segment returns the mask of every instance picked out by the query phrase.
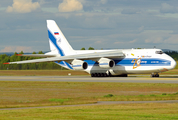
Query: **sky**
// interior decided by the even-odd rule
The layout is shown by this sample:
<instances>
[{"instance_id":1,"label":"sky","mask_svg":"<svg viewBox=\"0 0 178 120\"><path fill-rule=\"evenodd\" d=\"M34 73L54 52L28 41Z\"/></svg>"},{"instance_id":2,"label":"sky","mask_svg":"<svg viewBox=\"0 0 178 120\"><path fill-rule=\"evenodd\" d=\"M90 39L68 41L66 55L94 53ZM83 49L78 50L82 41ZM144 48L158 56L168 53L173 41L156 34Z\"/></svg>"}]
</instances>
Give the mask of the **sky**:
<instances>
[{"instance_id":1,"label":"sky","mask_svg":"<svg viewBox=\"0 0 178 120\"><path fill-rule=\"evenodd\" d=\"M178 51L178 5L178 0L0 0L0 52L18 52L22 51L27 52L49 51L49 42L47 33L46 20L55 20L70 44L74 49L78 50L82 48L87 48L92 47L96 49L120 49L143 48L155 48L175 50Z\"/></svg>"}]
</instances>

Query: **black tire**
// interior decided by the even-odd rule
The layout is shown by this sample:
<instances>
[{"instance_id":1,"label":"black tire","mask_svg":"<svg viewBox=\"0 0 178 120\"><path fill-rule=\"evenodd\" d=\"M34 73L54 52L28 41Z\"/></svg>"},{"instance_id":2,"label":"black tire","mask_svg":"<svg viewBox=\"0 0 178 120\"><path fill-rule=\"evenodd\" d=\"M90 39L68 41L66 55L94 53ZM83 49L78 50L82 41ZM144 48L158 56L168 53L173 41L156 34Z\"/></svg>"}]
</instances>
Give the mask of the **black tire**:
<instances>
[{"instance_id":1,"label":"black tire","mask_svg":"<svg viewBox=\"0 0 178 120\"><path fill-rule=\"evenodd\" d=\"M152 74L149 76L154 77L155 77L155 74Z\"/></svg>"},{"instance_id":2,"label":"black tire","mask_svg":"<svg viewBox=\"0 0 178 120\"><path fill-rule=\"evenodd\" d=\"M104 77L108 77L107 73L104 73Z\"/></svg>"},{"instance_id":3,"label":"black tire","mask_svg":"<svg viewBox=\"0 0 178 120\"><path fill-rule=\"evenodd\" d=\"M123 77L128 77L128 75L127 74L123 74Z\"/></svg>"},{"instance_id":4,"label":"black tire","mask_svg":"<svg viewBox=\"0 0 178 120\"><path fill-rule=\"evenodd\" d=\"M101 73L101 77L105 77L105 74L103 73Z\"/></svg>"},{"instance_id":5,"label":"black tire","mask_svg":"<svg viewBox=\"0 0 178 120\"><path fill-rule=\"evenodd\" d=\"M95 75L93 76L98 77L98 74L96 73L93 74Z\"/></svg>"},{"instance_id":6,"label":"black tire","mask_svg":"<svg viewBox=\"0 0 178 120\"><path fill-rule=\"evenodd\" d=\"M159 74L156 74L155 77L159 77Z\"/></svg>"}]
</instances>

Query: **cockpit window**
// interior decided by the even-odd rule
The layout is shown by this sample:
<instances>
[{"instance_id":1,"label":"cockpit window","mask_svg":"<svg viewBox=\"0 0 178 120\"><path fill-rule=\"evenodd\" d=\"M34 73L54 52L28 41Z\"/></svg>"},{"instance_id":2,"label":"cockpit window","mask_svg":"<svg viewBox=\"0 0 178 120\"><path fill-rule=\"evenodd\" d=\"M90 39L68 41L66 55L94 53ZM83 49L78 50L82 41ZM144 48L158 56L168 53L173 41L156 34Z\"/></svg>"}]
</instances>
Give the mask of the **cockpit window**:
<instances>
[{"instance_id":1,"label":"cockpit window","mask_svg":"<svg viewBox=\"0 0 178 120\"><path fill-rule=\"evenodd\" d=\"M156 54L163 54L163 51L156 51Z\"/></svg>"}]
</instances>

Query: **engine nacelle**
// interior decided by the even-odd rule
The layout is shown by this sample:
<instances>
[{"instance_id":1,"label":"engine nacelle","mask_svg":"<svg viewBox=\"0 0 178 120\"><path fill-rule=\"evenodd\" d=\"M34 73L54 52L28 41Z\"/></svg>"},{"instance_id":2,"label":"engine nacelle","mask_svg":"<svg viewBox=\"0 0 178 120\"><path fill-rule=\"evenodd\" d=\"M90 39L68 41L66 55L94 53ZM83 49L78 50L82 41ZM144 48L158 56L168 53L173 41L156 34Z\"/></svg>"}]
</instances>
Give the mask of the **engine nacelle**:
<instances>
[{"instance_id":1,"label":"engine nacelle","mask_svg":"<svg viewBox=\"0 0 178 120\"><path fill-rule=\"evenodd\" d=\"M106 58L103 58L99 59L98 63L99 61L99 66L102 68L107 68L107 69L111 68L115 66L115 62L113 60Z\"/></svg>"},{"instance_id":2,"label":"engine nacelle","mask_svg":"<svg viewBox=\"0 0 178 120\"><path fill-rule=\"evenodd\" d=\"M74 59L71 63L74 70L84 70L88 68L88 66L87 62L83 62L85 61L75 59L75 61Z\"/></svg>"}]
</instances>

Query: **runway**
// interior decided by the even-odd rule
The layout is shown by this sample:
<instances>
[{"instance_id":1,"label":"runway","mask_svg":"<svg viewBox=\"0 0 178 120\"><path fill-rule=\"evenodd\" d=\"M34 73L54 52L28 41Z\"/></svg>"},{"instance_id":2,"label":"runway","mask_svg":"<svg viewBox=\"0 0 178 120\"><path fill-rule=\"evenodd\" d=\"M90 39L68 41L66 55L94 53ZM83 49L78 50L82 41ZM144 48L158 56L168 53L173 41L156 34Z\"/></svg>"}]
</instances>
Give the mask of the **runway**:
<instances>
[{"instance_id":1,"label":"runway","mask_svg":"<svg viewBox=\"0 0 178 120\"><path fill-rule=\"evenodd\" d=\"M0 76L0 81L36 81L57 82L112 82L133 83L178 83L178 78L172 76L156 78L144 77L139 76L125 77L102 77L96 78L98 77L82 76Z\"/></svg>"}]
</instances>

